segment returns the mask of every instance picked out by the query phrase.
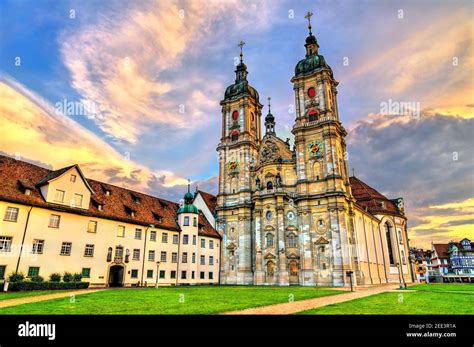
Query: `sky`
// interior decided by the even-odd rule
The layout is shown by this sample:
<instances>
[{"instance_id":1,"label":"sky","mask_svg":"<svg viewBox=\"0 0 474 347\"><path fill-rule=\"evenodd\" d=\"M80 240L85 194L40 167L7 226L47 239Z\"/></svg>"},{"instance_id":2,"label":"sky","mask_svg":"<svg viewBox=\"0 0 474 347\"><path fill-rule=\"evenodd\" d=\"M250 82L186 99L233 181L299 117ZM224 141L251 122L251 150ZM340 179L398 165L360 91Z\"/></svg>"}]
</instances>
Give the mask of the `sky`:
<instances>
[{"instance_id":1,"label":"sky","mask_svg":"<svg viewBox=\"0 0 474 347\"><path fill-rule=\"evenodd\" d=\"M235 62L239 54L238 41L245 40L244 59L249 71L249 81L258 90L263 103L271 95L277 135L284 139L290 137L295 115L293 87L290 82L296 63L304 57L304 41L307 35L307 22L303 16L309 10L314 13L312 24L320 49L338 81L338 100L340 117L347 131L349 165L358 177L390 198L404 197L412 246L429 247L431 242L446 242L467 237L474 239L474 52L473 6L471 1L371 1L367 0L311 1L186 0L178 1L93 1L1 0L0 8L0 152L52 169L79 163L88 177L177 201L185 191L188 178L202 190L217 193L217 147L220 137L220 104L226 87L234 82ZM383 105L395 105L408 102L411 108L386 110Z\"/></svg>"}]
</instances>

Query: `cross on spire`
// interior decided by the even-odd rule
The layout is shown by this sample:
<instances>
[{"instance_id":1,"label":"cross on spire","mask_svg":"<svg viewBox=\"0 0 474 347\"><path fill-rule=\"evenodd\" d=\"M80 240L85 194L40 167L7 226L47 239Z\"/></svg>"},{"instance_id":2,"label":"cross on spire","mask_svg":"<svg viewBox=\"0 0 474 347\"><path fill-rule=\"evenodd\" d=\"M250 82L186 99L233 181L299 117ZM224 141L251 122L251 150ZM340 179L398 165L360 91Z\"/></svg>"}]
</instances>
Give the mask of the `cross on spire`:
<instances>
[{"instance_id":1,"label":"cross on spire","mask_svg":"<svg viewBox=\"0 0 474 347\"><path fill-rule=\"evenodd\" d=\"M352 171L352 176L355 177L355 170L353 166Z\"/></svg>"},{"instance_id":2,"label":"cross on spire","mask_svg":"<svg viewBox=\"0 0 474 347\"><path fill-rule=\"evenodd\" d=\"M188 179L188 193L190 193L190 186L191 182L189 178Z\"/></svg>"},{"instance_id":3,"label":"cross on spire","mask_svg":"<svg viewBox=\"0 0 474 347\"><path fill-rule=\"evenodd\" d=\"M313 15L313 13L309 11L308 11L306 15L305 16L306 19L308 19L308 27L310 36L312 34L311 29L312 28L311 23L311 18Z\"/></svg>"},{"instance_id":4,"label":"cross on spire","mask_svg":"<svg viewBox=\"0 0 474 347\"><path fill-rule=\"evenodd\" d=\"M242 63L243 59L243 47L245 44L245 42L241 40L238 45L239 48L240 46L240 60Z\"/></svg>"},{"instance_id":5,"label":"cross on spire","mask_svg":"<svg viewBox=\"0 0 474 347\"><path fill-rule=\"evenodd\" d=\"M271 97L266 98L268 99L268 102L269 112L270 114L271 106Z\"/></svg>"}]
</instances>

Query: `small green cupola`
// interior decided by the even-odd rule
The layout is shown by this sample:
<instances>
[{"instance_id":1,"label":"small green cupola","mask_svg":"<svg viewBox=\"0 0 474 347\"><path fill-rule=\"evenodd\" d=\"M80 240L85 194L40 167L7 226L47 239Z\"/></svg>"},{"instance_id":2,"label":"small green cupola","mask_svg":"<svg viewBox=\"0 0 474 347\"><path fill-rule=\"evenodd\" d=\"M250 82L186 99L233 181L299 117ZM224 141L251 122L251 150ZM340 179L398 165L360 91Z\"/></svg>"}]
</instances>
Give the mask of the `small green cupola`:
<instances>
[{"instance_id":1,"label":"small green cupola","mask_svg":"<svg viewBox=\"0 0 474 347\"><path fill-rule=\"evenodd\" d=\"M197 207L193 205L193 203L194 197L192 193L190 193L190 183L188 183L188 190L187 192L184 196L184 202L182 206L180 206L177 212L178 214L185 213L190 213L199 214L199 211Z\"/></svg>"},{"instance_id":2,"label":"small green cupola","mask_svg":"<svg viewBox=\"0 0 474 347\"><path fill-rule=\"evenodd\" d=\"M275 135L275 119L271 112L271 102L270 104L271 99L272 98L268 97L268 113L265 119L266 134L273 135Z\"/></svg>"}]
</instances>

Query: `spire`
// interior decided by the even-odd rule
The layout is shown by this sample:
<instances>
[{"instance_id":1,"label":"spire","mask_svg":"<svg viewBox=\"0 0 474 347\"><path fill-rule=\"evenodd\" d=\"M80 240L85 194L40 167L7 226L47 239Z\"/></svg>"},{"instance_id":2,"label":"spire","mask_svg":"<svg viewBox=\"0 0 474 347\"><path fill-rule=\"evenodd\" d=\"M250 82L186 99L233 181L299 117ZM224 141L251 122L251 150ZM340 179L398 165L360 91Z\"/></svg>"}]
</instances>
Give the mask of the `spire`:
<instances>
[{"instance_id":1,"label":"spire","mask_svg":"<svg viewBox=\"0 0 474 347\"><path fill-rule=\"evenodd\" d=\"M306 45L305 43L306 51L306 56L308 57L317 54L319 46L315 37L312 32L311 18L313 15L312 11L311 13L309 10L305 16L305 17L308 21L308 26L309 34L307 38L306 39Z\"/></svg>"},{"instance_id":2,"label":"spire","mask_svg":"<svg viewBox=\"0 0 474 347\"><path fill-rule=\"evenodd\" d=\"M271 97L268 97L268 113L266 117L265 118L266 134L271 134L275 135L275 119L273 115L271 113Z\"/></svg>"},{"instance_id":3,"label":"spire","mask_svg":"<svg viewBox=\"0 0 474 347\"><path fill-rule=\"evenodd\" d=\"M184 202L187 206L188 205L192 204L194 199L193 194L190 193L190 179L188 179L188 187L187 192L184 196Z\"/></svg>"},{"instance_id":4,"label":"spire","mask_svg":"<svg viewBox=\"0 0 474 347\"><path fill-rule=\"evenodd\" d=\"M247 74L248 74L246 65L243 62L243 47L245 44L245 42L241 40L237 46L240 48L240 62L237 66L236 71L235 69L236 75L236 83L241 83L239 82L247 81Z\"/></svg>"},{"instance_id":5,"label":"spire","mask_svg":"<svg viewBox=\"0 0 474 347\"><path fill-rule=\"evenodd\" d=\"M305 16L306 19L308 19L308 24L309 34L310 36L312 35L311 28L312 30L311 22L311 18L313 15L313 13L309 11L308 11L306 15Z\"/></svg>"},{"instance_id":6,"label":"spire","mask_svg":"<svg viewBox=\"0 0 474 347\"><path fill-rule=\"evenodd\" d=\"M238 43L238 47L240 47L240 63L243 63L243 47L245 44L245 42L241 40L239 44Z\"/></svg>"}]
</instances>

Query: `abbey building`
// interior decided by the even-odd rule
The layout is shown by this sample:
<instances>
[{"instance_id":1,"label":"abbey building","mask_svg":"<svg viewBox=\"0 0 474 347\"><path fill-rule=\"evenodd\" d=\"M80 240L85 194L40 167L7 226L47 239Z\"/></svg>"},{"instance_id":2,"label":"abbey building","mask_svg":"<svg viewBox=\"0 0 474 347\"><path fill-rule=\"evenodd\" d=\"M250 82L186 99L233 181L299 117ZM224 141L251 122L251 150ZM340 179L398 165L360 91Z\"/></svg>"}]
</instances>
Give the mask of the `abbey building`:
<instances>
[{"instance_id":1,"label":"abbey building","mask_svg":"<svg viewBox=\"0 0 474 347\"><path fill-rule=\"evenodd\" d=\"M216 226L222 237L221 284L290 285L349 285L351 278L357 284L369 284L412 281L406 220L402 199L390 200L357 178L349 176L345 141L346 131L341 123L337 100L337 82L329 65L319 51L319 45L309 26L309 33L305 43L305 57L297 63L291 80L295 95L296 113L292 130L295 145L279 138L275 129L277 118L271 113L270 104L261 128L262 106L257 90L249 84L247 67L244 63L241 44L240 62L237 66L235 82L227 88L222 101L222 136L217 149L219 156L219 182L216 211Z\"/></svg>"}]
</instances>

